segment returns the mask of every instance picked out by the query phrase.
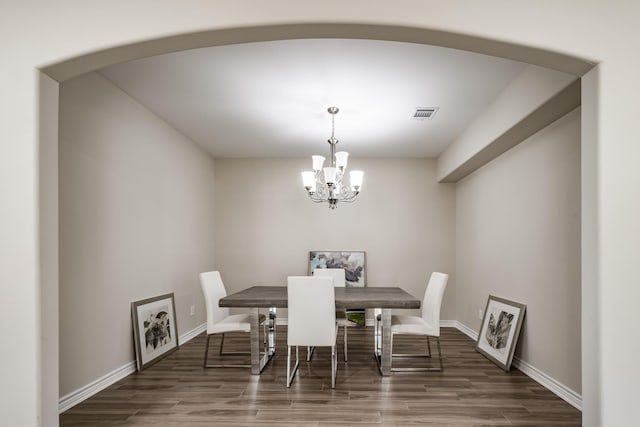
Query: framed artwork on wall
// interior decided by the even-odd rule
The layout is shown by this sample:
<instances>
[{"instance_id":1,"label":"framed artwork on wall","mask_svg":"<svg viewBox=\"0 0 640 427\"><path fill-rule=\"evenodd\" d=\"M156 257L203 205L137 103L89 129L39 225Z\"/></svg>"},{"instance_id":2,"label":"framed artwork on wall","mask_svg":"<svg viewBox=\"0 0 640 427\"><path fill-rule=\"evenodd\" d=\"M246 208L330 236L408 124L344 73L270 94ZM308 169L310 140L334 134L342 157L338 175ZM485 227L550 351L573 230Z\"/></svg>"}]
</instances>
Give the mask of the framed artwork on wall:
<instances>
[{"instance_id":1,"label":"framed artwork on wall","mask_svg":"<svg viewBox=\"0 0 640 427\"><path fill-rule=\"evenodd\" d=\"M510 370L513 357L522 325L526 309L526 305L490 295L488 299L477 341L476 350L483 354L507 372Z\"/></svg>"},{"instance_id":2,"label":"framed artwork on wall","mask_svg":"<svg viewBox=\"0 0 640 427\"><path fill-rule=\"evenodd\" d=\"M178 349L177 327L176 323L174 293L162 295L138 301L132 302L132 316L134 335L134 343L136 354L137 370L141 371L174 351Z\"/></svg>"},{"instance_id":3,"label":"framed artwork on wall","mask_svg":"<svg viewBox=\"0 0 640 427\"><path fill-rule=\"evenodd\" d=\"M364 287L366 284L366 274L365 251L310 251L309 256L309 261L308 274L312 274L315 269L324 268L343 268L345 271L345 287ZM346 312L346 318L355 326L365 326L365 309L348 309Z\"/></svg>"}]
</instances>

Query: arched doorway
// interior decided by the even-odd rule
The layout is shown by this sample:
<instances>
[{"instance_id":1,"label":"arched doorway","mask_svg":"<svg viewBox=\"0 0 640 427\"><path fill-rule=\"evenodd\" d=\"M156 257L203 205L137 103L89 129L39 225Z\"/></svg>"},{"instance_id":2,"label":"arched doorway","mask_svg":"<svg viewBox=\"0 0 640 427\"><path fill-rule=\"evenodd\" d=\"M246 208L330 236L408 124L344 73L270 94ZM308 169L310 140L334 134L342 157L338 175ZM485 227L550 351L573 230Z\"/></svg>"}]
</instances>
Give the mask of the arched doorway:
<instances>
[{"instance_id":1,"label":"arched doorway","mask_svg":"<svg viewBox=\"0 0 640 427\"><path fill-rule=\"evenodd\" d=\"M76 75L118 62L178 50L208 46L247 42L296 38L322 37L341 38L369 38L429 44L468 50L480 53L493 54L553 68L579 75L586 73L590 68L589 64L576 58L572 58L532 48L444 32L415 28L353 24L298 24L289 25L243 28L186 34L139 43L77 57L65 62L49 66L41 71L59 81L63 81ZM57 354L57 330L53 331L50 323L44 325L46 335L52 338L50 342L55 342L55 350ZM50 314L42 317L57 317L57 307L47 306L49 300L45 298L43 304L43 311ZM45 389L45 402L50 400L53 386ZM44 104L54 94L40 92ZM56 250L52 247L43 249L50 251L49 256L57 258ZM48 352L54 349L50 347L42 352ZM55 396L57 401L57 389Z\"/></svg>"}]
</instances>

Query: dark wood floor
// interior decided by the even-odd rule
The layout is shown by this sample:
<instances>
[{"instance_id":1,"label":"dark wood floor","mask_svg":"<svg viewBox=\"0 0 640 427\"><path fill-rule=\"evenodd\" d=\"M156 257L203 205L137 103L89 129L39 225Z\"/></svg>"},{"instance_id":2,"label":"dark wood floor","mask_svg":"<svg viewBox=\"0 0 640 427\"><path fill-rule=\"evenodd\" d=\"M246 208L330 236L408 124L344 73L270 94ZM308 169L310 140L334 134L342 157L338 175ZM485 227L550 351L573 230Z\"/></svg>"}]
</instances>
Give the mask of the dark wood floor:
<instances>
[{"instance_id":1,"label":"dark wood floor","mask_svg":"<svg viewBox=\"0 0 640 427\"><path fill-rule=\"evenodd\" d=\"M60 425L90 426L119 425L182 427L201 426L303 425L308 426L334 425L349 426L381 425L398 426L423 424L446 426L577 426L581 425L581 413L546 389L517 370L506 373L474 351L474 342L456 329L444 328L441 340L445 363L445 372L394 373L391 377L380 377L372 352L372 328L349 329L349 363L342 361L342 335L338 337L340 357L335 390L330 388L329 350L318 348L310 365L303 361L290 389L286 389L286 327L279 327L277 343L279 351L260 376L252 376L248 368L202 369L205 337L200 335L184 345L176 352L144 371L129 376L60 415ZM234 335L232 342L226 338L225 349L245 344L240 335ZM403 345L416 348L415 341L403 341ZM210 353L217 357L217 338Z\"/></svg>"}]
</instances>

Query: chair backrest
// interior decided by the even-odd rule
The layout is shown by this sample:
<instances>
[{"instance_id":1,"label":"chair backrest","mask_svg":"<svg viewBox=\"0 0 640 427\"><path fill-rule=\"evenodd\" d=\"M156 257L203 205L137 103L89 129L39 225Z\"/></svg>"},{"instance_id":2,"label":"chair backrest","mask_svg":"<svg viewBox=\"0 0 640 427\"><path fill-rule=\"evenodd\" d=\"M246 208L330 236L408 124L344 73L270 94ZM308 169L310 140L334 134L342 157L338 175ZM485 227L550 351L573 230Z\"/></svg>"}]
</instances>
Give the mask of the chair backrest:
<instances>
[{"instance_id":1,"label":"chair backrest","mask_svg":"<svg viewBox=\"0 0 640 427\"><path fill-rule=\"evenodd\" d=\"M218 306L219 300L227 295L221 276L219 271L211 271L200 273L200 279L203 292L205 299L205 303L207 315L207 329L210 330L210 328L218 322L229 316L229 309Z\"/></svg>"},{"instance_id":2,"label":"chair backrest","mask_svg":"<svg viewBox=\"0 0 640 427\"><path fill-rule=\"evenodd\" d=\"M427 324L434 326L439 332L440 326L440 310L443 297L448 279L448 274L437 272L433 272L427 286L422 304L422 317Z\"/></svg>"},{"instance_id":3,"label":"chair backrest","mask_svg":"<svg viewBox=\"0 0 640 427\"><path fill-rule=\"evenodd\" d=\"M339 287L345 287L346 282L345 277L345 270L341 268L315 268L312 273L315 276L328 276L333 278L334 282L334 286Z\"/></svg>"},{"instance_id":4,"label":"chair backrest","mask_svg":"<svg viewBox=\"0 0 640 427\"><path fill-rule=\"evenodd\" d=\"M288 281L288 316L287 339L289 346L332 346L336 344L335 291L332 278L324 276L289 276Z\"/></svg>"}]
</instances>

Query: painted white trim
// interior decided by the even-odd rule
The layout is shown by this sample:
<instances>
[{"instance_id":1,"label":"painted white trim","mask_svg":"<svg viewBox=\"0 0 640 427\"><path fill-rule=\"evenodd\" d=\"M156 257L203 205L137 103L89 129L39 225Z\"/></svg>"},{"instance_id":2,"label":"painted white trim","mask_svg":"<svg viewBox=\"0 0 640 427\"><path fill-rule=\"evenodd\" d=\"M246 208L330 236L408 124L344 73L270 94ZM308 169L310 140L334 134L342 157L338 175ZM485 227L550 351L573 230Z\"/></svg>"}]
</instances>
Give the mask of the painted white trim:
<instances>
[{"instance_id":1,"label":"painted white trim","mask_svg":"<svg viewBox=\"0 0 640 427\"><path fill-rule=\"evenodd\" d=\"M478 333L465 325L457 321L450 321L451 323L450 327L454 327L469 337L474 341L477 341Z\"/></svg>"},{"instance_id":2,"label":"painted white trim","mask_svg":"<svg viewBox=\"0 0 640 427\"><path fill-rule=\"evenodd\" d=\"M513 364L516 368L548 389L574 407L582 412L582 396L560 383L543 372L537 369L526 362L514 356Z\"/></svg>"},{"instance_id":3,"label":"painted white trim","mask_svg":"<svg viewBox=\"0 0 640 427\"><path fill-rule=\"evenodd\" d=\"M189 331L179 337L179 345L181 345L189 341L206 330L206 323L204 323Z\"/></svg>"},{"instance_id":4,"label":"painted white trim","mask_svg":"<svg viewBox=\"0 0 640 427\"><path fill-rule=\"evenodd\" d=\"M66 395L59 399L59 414L71 408L106 388L136 371L136 362L132 361L91 383L81 388Z\"/></svg>"},{"instance_id":5,"label":"painted white trim","mask_svg":"<svg viewBox=\"0 0 640 427\"><path fill-rule=\"evenodd\" d=\"M514 356L512 365L523 373L531 378L577 409L582 411L582 396L526 362ZM446 321L448 323L477 342L478 333L467 326L457 321ZM441 320L441 325L446 322Z\"/></svg>"},{"instance_id":6,"label":"painted white trim","mask_svg":"<svg viewBox=\"0 0 640 427\"><path fill-rule=\"evenodd\" d=\"M59 399L58 412L62 413L115 383L136 371L136 362L135 360L128 363L79 389L74 391ZM189 341L201 333L206 330L206 322L178 337L178 343L181 345Z\"/></svg>"},{"instance_id":7,"label":"painted white trim","mask_svg":"<svg viewBox=\"0 0 640 427\"><path fill-rule=\"evenodd\" d=\"M440 326L443 327L452 327L457 329L458 327L458 323L457 321L447 320L441 320L440 322Z\"/></svg>"},{"instance_id":8,"label":"painted white trim","mask_svg":"<svg viewBox=\"0 0 640 427\"><path fill-rule=\"evenodd\" d=\"M59 414L78 404L130 374L136 372L136 364L134 360L91 383L59 399ZM582 396L521 359L514 357L513 366L540 384L577 409L582 411ZM452 320L441 320L441 327L454 327L475 341L477 340L478 333L460 322ZM206 330L206 322L179 337L179 344L184 344ZM276 320L276 325L288 325L288 319L279 317ZM366 319L366 326L373 326L373 319Z\"/></svg>"}]
</instances>

